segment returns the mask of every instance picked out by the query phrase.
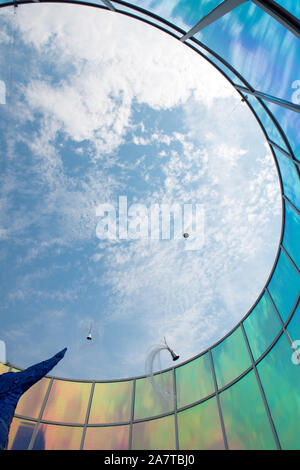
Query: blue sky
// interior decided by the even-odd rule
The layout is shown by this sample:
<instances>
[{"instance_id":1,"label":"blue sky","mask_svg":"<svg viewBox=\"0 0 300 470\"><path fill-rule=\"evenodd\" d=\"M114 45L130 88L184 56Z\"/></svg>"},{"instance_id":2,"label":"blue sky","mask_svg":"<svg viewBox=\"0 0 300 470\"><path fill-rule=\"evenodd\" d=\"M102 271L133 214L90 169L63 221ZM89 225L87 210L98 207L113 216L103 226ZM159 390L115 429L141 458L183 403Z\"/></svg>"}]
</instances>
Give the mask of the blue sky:
<instances>
[{"instance_id":1,"label":"blue sky","mask_svg":"<svg viewBox=\"0 0 300 470\"><path fill-rule=\"evenodd\" d=\"M245 314L261 291L272 268L280 236L281 220L280 189L275 167L261 131L251 114L227 81L205 61L177 41L145 25L109 12L80 7L44 4L19 6L15 15L12 9L0 11L1 80L6 83L7 103L1 106L1 167L2 181L0 199L1 321L0 336L7 344L7 360L22 368L47 357L68 346L68 353L52 373L64 377L90 379L110 379L143 374L147 351L165 337L183 361L202 351L230 330ZM128 204L139 203L149 206L154 203L202 204L205 210L204 245L199 251L185 251L187 240L98 240L96 207L104 202L116 206L121 195L128 197ZM173 366L168 356L162 356L162 366ZM92 321L93 342L85 339Z\"/></svg>"}]
</instances>

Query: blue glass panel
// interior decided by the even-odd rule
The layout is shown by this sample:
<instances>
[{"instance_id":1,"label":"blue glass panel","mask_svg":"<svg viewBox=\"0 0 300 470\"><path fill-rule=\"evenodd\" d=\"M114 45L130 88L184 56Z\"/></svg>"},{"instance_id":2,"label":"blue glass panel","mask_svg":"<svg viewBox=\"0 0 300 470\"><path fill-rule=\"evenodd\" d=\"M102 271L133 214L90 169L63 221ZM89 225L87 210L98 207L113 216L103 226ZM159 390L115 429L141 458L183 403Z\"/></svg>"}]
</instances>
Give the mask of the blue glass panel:
<instances>
[{"instance_id":1,"label":"blue glass panel","mask_svg":"<svg viewBox=\"0 0 300 470\"><path fill-rule=\"evenodd\" d=\"M286 215L285 230L282 244L287 251L289 255L298 268L300 270L300 251L299 247L300 241L300 217L292 207L286 201L285 205L286 211Z\"/></svg>"},{"instance_id":2,"label":"blue glass panel","mask_svg":"<svg viewBox=\"0 0 300 470\"><path fill-rule=\"evenodd\" d=\"M201 31L196 37L203 41L207 46L214 50L242 74L254 89L290 101L292 80L299 79L299 69L300 43L296 36L289 31L271 16L251 2L246 2Z\"/></svg>"},{"instance_id":3,"label":"blue glass panel","mask_svg":"<svg viewBox=\"0 0 300 470\"><path fill-rule=\"evenodd\" d=\"M300 16L300 2L296 0L276 0L276 4L277 3L283 7L295 16L299 18Z\"/></svg>"},{"instance_id":4,"label":"blue glass panel","mask_svg":"<svg viewBox=\"0 0 300 470\"><path fill-rule=\"evenodd\" d=\"M211 350L212 351L218 387L221 388L239 376L243 372L248 369L251 365L250 357L247 348L241 328L237 328L237 329Z\"/></svg>"},{"instance_id":5,"label":"blue glass panel","mask_svg":"<svg viewBox=\"0 0 300 470\"><path fill-rule=\"evenodd\" d=\"M271 344L281 329L281 325L276 313L268 296L264 294L252 312L243 322L247 337L253 354L254 360L257 360Z\"/></svg>"},{"instance_id":6,"label":"blue glass panel","mask_svg":"<svg viewBox=\"0 0 300 470\"><path fill-rule=\"evenodd\" d=\"M300 449L299 431L300 413L300 365L295 365L292 361L292 357L293 351L284 333L273 348L257 366L258 371L277 433L283 450L287 450Z\"/></svg>"},{"instance_id":7,"label":"blue glass panel","mask_svg":"<svg viewBox=\"0 0 300 470\"><path fill-rule=\"evenodd\" d=\"M249 94L247 99L249 103L254 109L266 131L269 138L284 149L287 150L287 148L280 134L271 118L267 112L259 102L255 96Z\"/></svg>"},{"instance_id":8,"label":"blue glass panel","mask_svg":"<svg viewBox=\"0 0 300 470\"><path fill-rule=\"evenodd\" d=\"M277 265L274 273L268 286L269 291L276 307L284 322L291 312L297 298L300 287L300 278L292 265L283 251L281 251Z\"/></svg>"},{"instance_id":9,"label":"blue glass panel","mask_svg":"<svg viewBox=\"0 0 300 470\"><path fill-rule=\"evenodd\" d=\"M181 38L182 34L178 32L171 26L165 24L164 22L152 17L145 13L145 14L142 13L135 10L131 7L129 7L122 5L117 4L115 5L118 11L127 12L137 16L140 18L144 19L169 31L170 31L178 37Z\"/></svg>"},{"instance_id":10,"label":"blue glass panel","mask_svg":"<svg viewBox=\"0 0 300 470\"><path fill-rule=\"evenodd\" d=\"M284 193L293 204L300 210L300 182L296 166L290 159L274 147L274 151L276 155L283 181Z\"/></svg>"},{"instance_id":11,"label":"blue glass panel","mask_svg":"<svg viewBox=\"0 0 300 470\"><path fill-rule=\"evenodd\" d=\"M173 9L171 13L173 18L181 17L185 24L193 26L201 19L209 13L224 0L203 0L200 2L196 0L179 0L176 5ZM162 3L160 1L156 3Z\"/></svg>"},{"instance_id":12,"label":"blue glass panel","mask_svg":"<svg viewBox=\"0 0 300 470\"><path fill-rule=\"evenodd\" d=\"M27 450L30 443L35 426L35 422L25 420L16 418L14 418L11 424L9 435L8 450Z\"/></svg>"}]
</instances>

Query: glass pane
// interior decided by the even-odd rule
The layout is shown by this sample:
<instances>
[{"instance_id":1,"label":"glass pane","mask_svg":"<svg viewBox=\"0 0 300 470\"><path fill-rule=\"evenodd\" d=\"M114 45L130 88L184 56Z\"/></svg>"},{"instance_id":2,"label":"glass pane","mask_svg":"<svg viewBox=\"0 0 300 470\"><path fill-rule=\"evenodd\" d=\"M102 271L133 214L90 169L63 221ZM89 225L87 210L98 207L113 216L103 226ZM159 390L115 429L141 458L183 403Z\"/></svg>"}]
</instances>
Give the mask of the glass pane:
<instances>
[{"instance_id":1,"label":"glass pane","mask_svg":"<svg viewBox=\"0 0 300 470\"><path fill-rule=\"evenodd\" d=\"M131 13L132 14L136 15L140 18L145 19L167 30L168 31L170 31L178 37L181 37L182 35L172 27L167 25L162 21L160 21L146 14L142 14L141 12L138 12L129 7L127 7L123 5L116 5L118 10Z\"/></svg>"},{"instance_id":2,"label":"glass pane","mask_svg":"<svg viewBox=\"0 0 300 470\"><path fill-rule=\"evenodd\" d=\"M22 419L14 418L11 424L9 435L8 450L27 450L30 443L31 439L36 423L28 421Z\"/></svg>"},{"instance_id":3,"label":"glass pane","mask_svg":"<svg viewBox=\"0 0 300 470\"><path fill-rule=\"evenodd\" d=\"M300 449L299 433L300 411L300 366L292 363L292 350L284 333L276 344L264 359L259 363L257 367L276 430L283 450L290 449L288 450Z\"/></svg>"},{"instance_id":4,"label":"glass pane","mask_svg":"<svg viewBox=\"0 0 300 470\"><path fill-rule=\"evenodd\" d=\"M284 149L287 150L287 148L280 134L268 113L259 102L257 98L251 95L247 95L247 100L253 108L261 122L266 131L268 136L272 141L276 143Z\"/></svg>"},{"instance_id":5,"label":"glass pane","mask_svg":"<svg viewBox=\"0 0 300 470\"><path fill-rule=\"evenodd\" d=\"M81 442L82 437L83 427L62 426L58 425L45 424L41 423L38 428L38 433L34 441L33 450L79 450Z\"/></svg>"},{"instance_id":6,"label":"glass pane","mask_svg":"<svg viewBox=\"0 0 300 470\"><path fill-rule=\"evenodd\" d=\"M136 380L135 402L134 415L134 419L141 419L166 413L174 409L173 380L172 375L172 371L168 371L168 372L156 375L153 378L154 387L149 378L141 379Z\"/></svg>"},{"instance_id":7,"label":"glass pane","mask_svg":"<svg viewBox=\"0 0 300 470\"><path fill-rule=\"evenodd\" d=\"M46 378L43 378L34 385L26 392L22 395L19 401L15 412L16 414L33 418L38 418L45 396L47 390L50 382L50 380Z\"/></svg>"},{"instance_id":8,"label":"glass pane","mask_svg":"<svg viewBox=\"0 0 300 470\"><path fill-rule=\"evenodd\" d=\"M176 379L177 407L179 408L197 401L215 392L211 368L209 355L206 354L186 364L175 369Z\"/></svg>"},{"instance_id":9,"label":"glass pane","mask_svg":"<svg viewBox=\"0 0 300 470\"><path fill-rule=\"evenodd\" d=\"M216 398L214 397L200 404L178 413L178 425L179 449L212 450L224 449L224 442L220 422L218 408Z\"/></svg>"},{"instance_id":10,"label":"glass pane","mask_svg":"<svg viewBox=\"0 0 300 470\"><path fill-rule=\"evenodd\" d=\"M276 446L270 424L254 372L252 371L243 378L220 394L221 405L228 443L229 450L275 450Z\"/></svg>"},{"instance_id":11,"label":"glass pane","mask_svg":"<svg viewBox=\"0 0 300 470\"><path fill-rule=\"evenodd\" d=\"M277 3L283 7L291 13L298 18L300 17L300 5L299 1L291 0L276 0L276 4Z\"/></svg>"},{"instance_id":12,"label":"glass pane","mask_svg":"<svg viewBox=\"0 0 300 470\"><path fill-rule=\"evenodd\" d=\"M268 286L269 291L276 307L283 321L285 321L291 312L296 300L300 287L300 278L292 265L289 261L282 249L281 251L278 262L274 273Z\"/></svg>"},{"instance_id":13,"label":"glass pane","mask_svg":"<svg viewBox=\"0 0 300 470\"><path fill-rule=\"evenodd\" d=\"M300 143L299 139L300 119L300 114L279 105L263 100L265 104L270 110L278 122L284 132L287 136L291 147L295 157L300 162ZM300 80L292 81L290 88L290 93L289 102L295 102L295 104L300 104ZM292 87L295 86L299 83L296 89Z\"/></svg>"},{"instance_id":14,"label":"glass pane","mask_svg":"<svg viewBox=\"0 0 300 470\"><path fill-rule=\"evenodd\" d=\"M295 35L290 32L270 15L266 13L252 2L246 2L204 29L197 35L207 46L213 49L241 73L254 89L290 101L292 79L299 79L298 60L300 53L300 44Z\"/></svg>"},{"instance_id":15,"label":"glass pane","mask_svg":"<svg viewBox=\"0 0 300 470\"><path fill-rule=\"evenodd\" d=\"M133 424L132 439L132 449L136 450L149 449L153 450L166 449L176 449L175 436L175 421L174 414L163 418L151 420Z\"/></svg>"},{"instance_id":16,"label":"glass pane","mask_svg":"<svg viewBox=\"0 0 300 470\"><path fill-rule=\"evenodd\" d=\"M172 17L177 19L180 18L186 25L193 26L197 23L205 16L209 13L224 0L204 0L200 1L194 0L179 0L174 7L171 13ZM156 2L159 3L164 3L162 2Z\"/></svg>"},{"instance_id":17,"label":"glass pane","mask_svg":"<svg viewBox=\"0 0 300 470\"><path fill-rule=\"evenodd\" d=\"M274 148L277 159L282 177L284 190L284 193L293 204L299 209L300 207L300 182L296 167L296 166L288 157L284 155L278 150Z\"/></svg>"},{"instance_id":18,"label":"glass pane","mask_svg":"<svg viewBox=\"0 0 300 470\"><path fill-rule=\"evenodd\" d=\"M129 446L129 425L125 426L101 427L88 427L86 431L83 450L127 450Z\"/></svg>"},{"instance_id":19,"label":"glass pane","mask_svg":"<svg viewBox=\"0 0 300 470\"><path fill-rule=\"evenodd\" d=\"M191 40L188 40L187 43L192 45L192 46L198 50L203 54L212 62L220 68L232 81L234 83L241 86L245 86L244 82L242 82L234 72L233 72L224 64L213 55L207 51L199 45Z\"/></svg>"},{"instance_id":20,"label":"glass pane","mask_svg":"<svg viewBox=\"0 0 300 470\"><path fill-rule=\"evenodd\" d=\"M243 323L250 346L253 354L254 360L257 360L271 344L281 329L281 325L271 302L266 294L264 294L250 315L245 319Z\"/></svg>"},{"instance_id":21,"label":"glass pane","mask_svg":"<svg viewBox=\"0 0 300 470\"><path fill-rule=\"evenodd\" d=\"M2 375L4 373L10 372L9 371L10 368L4 364L2 363L0 363L0 375Z\"/></svg>"},{"instance_id":22,"label":"glass pane","mask_svg":"<svg viewBox=\"0 0 300 470\"><path fill-rule=\"evenodd\" d=\"M132 396L133 381L129 382L98 383L95 385L92 402L89 419L89 424L109 423L130 421Z\"/></svg>"},{"instance_id":23,"label":"glass pane","mask_svg":"<svg viewBox=\"0 0 300 470\"><path fill-rule=\"evenodd\" d=\"M285 226L285 230L283 240L283 245L292 259L296 265L300 270L300 252L299 248L300 232L300 218L296 211L291 207L289 203L285 202L286 215Z\"/></svg>"},{"instance_id":24,"label":"glass pane","mask_svg":"<svg viewBox=\"0 0 300 470\"><path fill-rule=\"evenodd\" d=\"M85 421L87 411L87 407L90 395L91 387L90 383L71 382L60 380L55 380L52 385L45 409L43 413L42 419L46 420L73 423L84 423Z\"/></svg>"},{"instance_id":25,"label":"glass pane","mask_svg":"<svg viewBox=\"0 0 300 470\"><path fill-rule=\"evenodd\" d=\"M241 328L238 328L229 336L214 348L212 350L213 357L218 387L221 388L239 376L243 372L251 366L251 362L250 358Z\"/></svg>"}]
</instances>

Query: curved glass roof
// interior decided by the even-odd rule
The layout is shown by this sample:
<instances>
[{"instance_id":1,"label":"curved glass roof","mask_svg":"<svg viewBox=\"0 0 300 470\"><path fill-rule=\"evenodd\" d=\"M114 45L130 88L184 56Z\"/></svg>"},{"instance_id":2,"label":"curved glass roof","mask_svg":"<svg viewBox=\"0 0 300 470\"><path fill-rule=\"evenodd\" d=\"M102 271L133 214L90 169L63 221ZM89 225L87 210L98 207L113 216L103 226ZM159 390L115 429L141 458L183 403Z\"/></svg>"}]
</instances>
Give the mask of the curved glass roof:
<instances>
[{"instance_id":1,"label":"curved glass roof","mask_svg":"<svg viewBox=\"0 0 300 470\"><path fill-rule=\"evenodd\" d=\"M300 290L299 261L299 111L299 86L296 67L299 60L299 7L288 1L255 0L249 1L228 0L223 2L201 2L203 10L198 9L199 2L179 1L174 7L174 2L139 2L139 6L122 2L99 2L96 7L129 13L137 16L149 14L149 22L165 30L210 59L228 78L253 111L262 128L281 175L283 222L281 238L274 266L263 290L254 305L234 329L218 342L185 364L170 369L156 376L166 389L171 390L169 402L158 400L148 379L142 378L104 383L71 381L48 378L38 384L47 394L40 394L40 403L33 402L29 395L21 402L16 414L9 448L53 448L169 449L299 449L297 434L300 404L299 399L300 372L295 351L299 337L299 294ZM103 410L102 403L115 392L113 402ZM66 397L75 401L73 407L67 406Z\"/></svg>"}]
</instances>

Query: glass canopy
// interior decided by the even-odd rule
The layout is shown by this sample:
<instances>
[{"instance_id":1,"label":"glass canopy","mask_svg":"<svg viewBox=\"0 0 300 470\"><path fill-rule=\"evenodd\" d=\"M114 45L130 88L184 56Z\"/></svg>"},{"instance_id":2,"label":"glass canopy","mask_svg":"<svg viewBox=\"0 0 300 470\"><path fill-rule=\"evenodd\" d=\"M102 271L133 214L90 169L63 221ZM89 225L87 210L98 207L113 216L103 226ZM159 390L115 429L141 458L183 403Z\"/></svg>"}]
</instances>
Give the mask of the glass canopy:
<instances>
[{"instance_id":1,"label":"glass canopy","mask_svg":"<svg viewBox=\"0 0 300 470\"><path fill-rule=\"evenodd\" d=\"M49 376L29 390L20 400L10 432L9 449L300 449L298 433L300 416L300 371L296 351L300 333L300 278L299 274L300 206L299 178L300 174L300 77L299 73L300 53L300 3L293 0L196 0L142 0L136 3L103 0L88 3L89 7L111 10L111 15L119 14L128 15L161 29L204 57L225 75L252 111L263 131L281 178L283 222L280 243L272 271L259 297L235 328L217 343L185 363L161 372L160 379L165 381L174 392L174 399L158 401L147 377L140 377L109 382L69 380ZM1 2L4 7L31 2ZM0 373L10 370L11 365L2 364Z\"/></svg>"}]
</instances>

